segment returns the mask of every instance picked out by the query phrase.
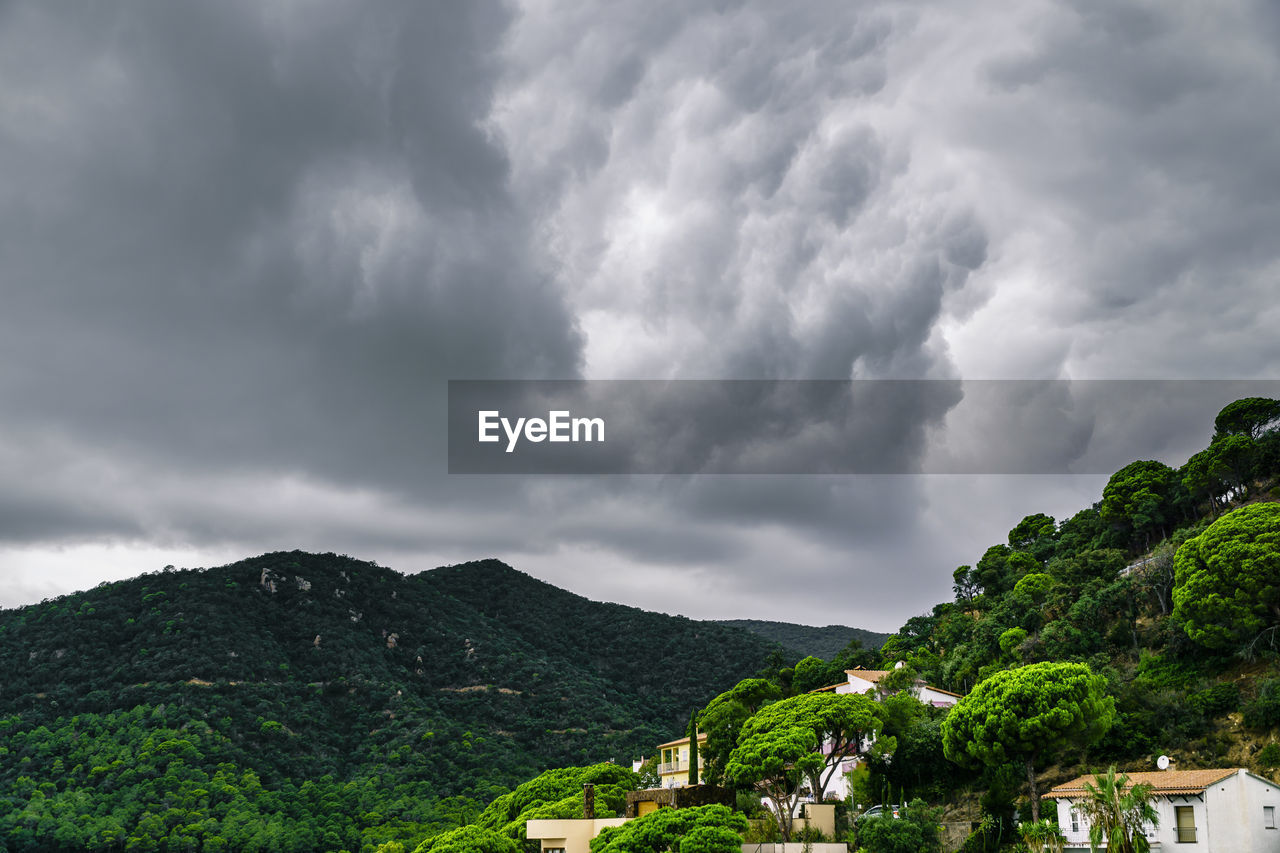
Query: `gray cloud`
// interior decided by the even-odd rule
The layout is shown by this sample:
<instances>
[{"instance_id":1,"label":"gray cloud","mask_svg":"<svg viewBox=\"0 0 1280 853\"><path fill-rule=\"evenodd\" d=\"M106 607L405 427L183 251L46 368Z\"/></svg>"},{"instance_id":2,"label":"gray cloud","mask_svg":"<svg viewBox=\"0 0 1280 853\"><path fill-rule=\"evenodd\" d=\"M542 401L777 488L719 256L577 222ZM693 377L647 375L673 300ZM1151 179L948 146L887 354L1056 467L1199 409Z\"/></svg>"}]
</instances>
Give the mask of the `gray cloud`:
<instances>
[{"instance_id":1,"label":"gray cloud","mask_svg":"<svg viewBox=\"0 0 1280 853\"><path fill-rule=\"evenodd\" d=\"M1066 515L1098 496L1098 478L461 478L444 474L444 380L466 378L1268 378L1280 363L1274 234L1280 231L1280 124L1271 113L1280 17L1266 4L1230 3L1212 16L1172 4L816 4L797 9L747 1L620 6L479 2L449 6L225 3L200 8L136 3L73 10L19 2L0 7L0 472L0 601L82 585L130 568L129 558L217 561L271 547L331 548L413 570L492 554L584 593L700 615L843 621L887 629L949 594L950 574L1032 511ZM1081 420L1078 435L1138 433L1172 464L1208 432L1213 413L1155 401L1131 419ZM951 409L925 419L934 453L961 453L982 440L986 413ZM1030 423L1013 456L1053 453Z\"/></svg>"}]
</instances>

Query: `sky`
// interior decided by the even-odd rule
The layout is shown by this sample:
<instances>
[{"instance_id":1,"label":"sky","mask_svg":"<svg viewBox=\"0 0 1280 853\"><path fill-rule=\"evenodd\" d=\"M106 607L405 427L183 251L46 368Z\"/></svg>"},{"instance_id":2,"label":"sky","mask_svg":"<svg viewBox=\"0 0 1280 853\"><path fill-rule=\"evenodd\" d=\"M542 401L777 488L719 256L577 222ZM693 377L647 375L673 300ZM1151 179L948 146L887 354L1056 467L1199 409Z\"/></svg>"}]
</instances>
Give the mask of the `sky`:
<instances>
[{"instance_id":1,"label":"sky","mask_svg":"<svg viewBox=\"0 0 1280 853\"><path fill-rule=\"evenodd\" d=\"M1063 519L1099 499L1106 475L464 476L447 471L445 393L449 379L1274 379L1280 377L1280 113L1280 5L1260 2L842 2L652 0L644 5L561 2L374 3L248 0L236 3L0 4L0 606L15 606L170 565L214 566L275 549L334 550L410 572L491 556L584 596L700 618L757 618L891 630L951 596L951 574L1036 511ZM1192 406L1143 405L1109 423L1144 455L1177 465L1207 443L1224 391ZM991 441L990 421L956 407L927 422L932 449ZM1035 425L997 432L1013 453L1042 453Z\"/></svg>"}]
</instances>

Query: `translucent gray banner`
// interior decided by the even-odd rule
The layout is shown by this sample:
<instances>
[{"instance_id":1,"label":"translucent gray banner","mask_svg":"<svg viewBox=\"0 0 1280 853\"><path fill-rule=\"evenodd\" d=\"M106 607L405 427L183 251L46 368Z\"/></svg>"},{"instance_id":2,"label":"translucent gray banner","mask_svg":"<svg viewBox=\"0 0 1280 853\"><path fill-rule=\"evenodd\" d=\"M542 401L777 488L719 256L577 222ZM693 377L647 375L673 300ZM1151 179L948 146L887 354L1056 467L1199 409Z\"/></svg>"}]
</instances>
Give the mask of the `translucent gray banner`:
<instances>
[{"instance_id":1,"label":"translucent gray banner","mask_svg":"<svg viewBox=\"0 0 1280 853\"><path fill-rule=\"evenodd\" d=\"M1108 474L1136 459L1159 459L1175 466L1210 442L1216 412L1241 396L1280 397L1278 380L457 380L448 387L448 457L450 474Z\"/></svg>"}]
</instances>

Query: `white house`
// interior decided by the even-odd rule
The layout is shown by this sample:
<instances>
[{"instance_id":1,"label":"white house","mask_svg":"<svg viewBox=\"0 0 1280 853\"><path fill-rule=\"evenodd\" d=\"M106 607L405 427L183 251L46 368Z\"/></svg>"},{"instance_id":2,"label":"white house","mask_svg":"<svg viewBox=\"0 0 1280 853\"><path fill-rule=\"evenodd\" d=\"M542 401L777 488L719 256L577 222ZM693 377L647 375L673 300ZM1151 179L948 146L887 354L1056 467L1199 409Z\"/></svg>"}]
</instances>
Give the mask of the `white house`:
<instances>
[{"instance_id":1,"label":"white house","mask_svg":"<svg viewBox=\"0 0 1280 853\"><path fill-rule=\"evenodd\" d=\"M1137 772L1127 774L1131 784L1150 783L1154 788L1158 825L1147 832L1152 850L1173 853L1280 853L1280 832L1276 810L1280 807L1280 786L1242 769L1231 769ZM1059 824L1067 838L1066 850L1089 849L1089 825L1076 804L1085 797L1084 782L1096 783L1093 776L1082 776L1050 790L1043 798L1056 800Z\"/></svg>"},{"instance_id":2,"label":"white house","mask_svg":"<svg viewBox=\"0 0 1280 853\"><path fill-rule=\"evenodd\" d=\"M846 671L847 682L824 688L839 693L864 693L869 690L878 688L879 682L892 671L853 669ZM938 707L949 707L958 703L962 697L958 694L917 681L911 693L921 702Z\"/></svg>"},{"instance_id":3,"label":"white house","mask_svg":"<svg viewBox=\"0 0 1280 853\"><path fill-rule=\"evenodd\" d=\"M832 692L840 694L863 694L873 690L872 696L878 700L880 696L879 682L893 671L869 670L858 668L845 671L846 681L819 689L812 692ZM962 697L958 694L935 687L918 680L911 691L920 702L938 707L949 707L956 704ZM839 769L828 784L827 796L843 800L849 793L847 775L855 769L860 760L858 755L841 760ZM864 751L872 745L868 741L863 744Z\"/></svg>"}]
</instances>

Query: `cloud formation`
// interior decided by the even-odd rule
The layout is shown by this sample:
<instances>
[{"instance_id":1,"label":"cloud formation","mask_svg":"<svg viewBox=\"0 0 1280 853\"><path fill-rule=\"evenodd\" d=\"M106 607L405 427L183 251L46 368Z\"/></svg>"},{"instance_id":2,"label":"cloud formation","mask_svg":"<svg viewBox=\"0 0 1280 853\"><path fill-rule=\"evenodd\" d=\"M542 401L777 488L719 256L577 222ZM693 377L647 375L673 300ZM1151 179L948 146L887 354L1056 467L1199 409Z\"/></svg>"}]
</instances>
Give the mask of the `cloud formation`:
<instances>
[{"instance_id":1,"label":"cloud formation","mask_svg":"<svg viewBox=\"0 0 1280 853\"><path fill-rule=\"evenodd\" d=\"M210 563L281 546L341 550L408 570L493 555L582 593L695 616L779 618L890 629L949 594L950 574L1032 511L1066 515L1097 499L1101 478L464 478L444 474L445 380L481 378L1272 378L1280 360L1274 280L1280 269L1280 122L1267 110L1280 74L1280 17L1270 5L1236 0L1207 11L1190 3L821 3L790 9L766 2L659 2L628 8L534 0L440 5L281 2L193 7L135 3L78 9L15 2L0 9L0 347L0 605L146 570L160 554ZM1107 430L1146 430L1173 465L1208 438L1213 412L1152 408ZM935 416L939 453L981 440L982 417ZM1019 454L1045 453L1029 428Z\"/></svg>"}]
</instances>

